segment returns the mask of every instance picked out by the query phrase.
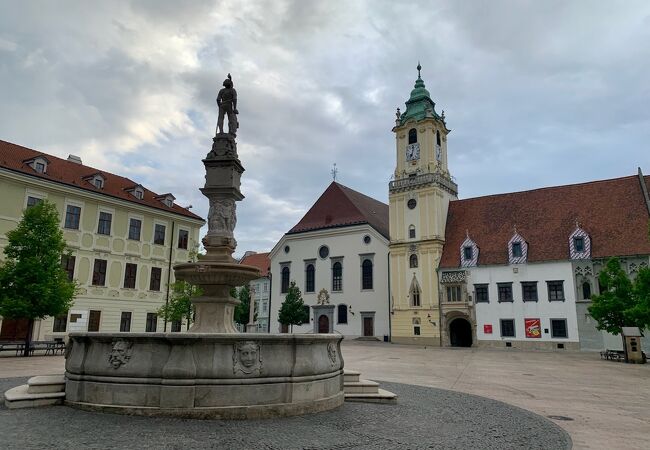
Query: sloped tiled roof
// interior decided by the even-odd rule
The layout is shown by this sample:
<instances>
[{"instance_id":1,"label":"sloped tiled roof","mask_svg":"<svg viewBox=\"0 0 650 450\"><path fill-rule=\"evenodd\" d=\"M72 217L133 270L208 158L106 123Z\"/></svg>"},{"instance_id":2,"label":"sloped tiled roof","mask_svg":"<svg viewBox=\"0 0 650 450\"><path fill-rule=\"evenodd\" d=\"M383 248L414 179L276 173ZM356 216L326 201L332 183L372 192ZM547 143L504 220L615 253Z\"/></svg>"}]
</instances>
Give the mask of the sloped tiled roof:
<instances>
[{"instance_id":1,"label":"sloped tiled roof","mask_svg":"<svg viewBox=\"0 0 650 450\"><path fill-rule=\"evenodd\" d=\"M307 213L287 234L297 233L315 230L363 224L368 224L388 239L389 235L389 212L388 205L351 189L336 182L332 182Z\"/></svg>"},{"instance_id":2,"label":"sloped tiled roof","mask_svg":"<svg viewBox=\"0 0 650 450\"><path fill-rule=\"evenodd\" d=\"M257 267L260 271L261 277L267 277L269 272L270 264L269 253L258 253L244 256L239 264L252 266Z\"/></svg>"},{"instance_id":3,"label":"sloped tiled roof","mask_svg":"<svg viewBox=\"0 0 650 450\"><path fill-rule=\"evenodd\" d=\"M136 187L138 183L127 178L123 177L37 151L4 141L0 140L0 167L16 172L62 184L105 195L161 210L177 214L194 219L202 220L202 218L188 210L175 204L171 208L165 205L157 194L145 188L143 200L137 199L126 190ZM28 161L38 156L45 157L48 161L46 173L38 173L28 165ZM102 189L95 187L90 181L89 177L96 174L100 174L106 179Z\"/></svg>"},{"instance_id":4,"label":"sloped tiled roof","mask_svg":"<svg viewBox=\"0 0 650 450\"><path fill-rule=\"evenodd\" d=\"M440 264L441 268L460 267L460 248L467 234L479 247L478 265L508 264L507 244L515 229L528 242L528 261L569 260L569 236L575 230L577 221L591 237L592 258L600 258L650 254L650 240L648 236L648 225L650 217L638 175L620 178L467 199L450 202L447 218L445 244ZM650 187L650 177L644 177L645 185Z\"/></svg>"}]
</instances>

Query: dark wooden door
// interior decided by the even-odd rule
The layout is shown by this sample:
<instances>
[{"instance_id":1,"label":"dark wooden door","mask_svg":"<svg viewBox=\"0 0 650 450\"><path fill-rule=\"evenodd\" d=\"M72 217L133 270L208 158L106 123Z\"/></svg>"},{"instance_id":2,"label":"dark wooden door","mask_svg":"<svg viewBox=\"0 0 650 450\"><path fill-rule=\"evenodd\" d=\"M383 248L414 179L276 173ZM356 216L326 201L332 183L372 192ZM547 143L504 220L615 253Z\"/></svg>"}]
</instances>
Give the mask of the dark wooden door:
<instances>
[{"instance_id":1,"label":"dark wooden door","mask_svg":"<svg viewBox=\"0 0 650 450\"><path fill-rule=\"evenodd\" d=\"M321 333L328 333L330 332L329 327L329 318L325 315L321 315L318 320L318 332Z\"/></svg>"},{"instance_id":2,"label":"dark wooden door","mask_svg":"<svg viewBox=\"0 0 650 450\"><path fill-rule=\"evenodd\" d=\"M5 341L23 341L26 339L29 325L29 319L15 319L17 320L4 319L2 322L2 326L0 332L0 340Z\"/></svg>"},{"instance_id":3,"label":"dark wooden door","mask_svg":"<svg viewBox=\"0 0 650 450\"><path fill-rule=\"evenodd\" d=\"M363 320L363 335L366 336L374 336L374 319L371 317L364 317Z\"/></svg>"},{"instance_id":4,"label":"dark wooden door","mask_svg":"<svg viewBox=\"0 0 650 450\"><path fill-rule=\"evenodd\" d=\"M93 310L91 310L89 316L88 327L88 331L91 332L98 332L100 327L101 311Z\"/></svg>"},{"instance_id":5,"label":"dark wooden door","mask_svg":"<svg viewBox=\"0 0 650 450\"><path fill-rule=\"evenodd\" d=\"M289 326L285 324L281 324L281 328L280 332L283 333L288 333L289 331Z\"/></svg>"}]
</instances>

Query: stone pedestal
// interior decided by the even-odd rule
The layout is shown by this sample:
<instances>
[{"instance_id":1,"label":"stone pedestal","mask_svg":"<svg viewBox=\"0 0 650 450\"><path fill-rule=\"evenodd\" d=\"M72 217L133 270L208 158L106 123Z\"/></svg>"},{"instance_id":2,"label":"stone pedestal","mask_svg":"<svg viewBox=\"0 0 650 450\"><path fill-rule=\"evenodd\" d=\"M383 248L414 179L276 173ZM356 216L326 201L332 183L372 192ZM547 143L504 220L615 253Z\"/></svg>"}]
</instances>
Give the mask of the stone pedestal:
<instances>
[{"instance_id":1,"label":"stone pedestal","mask_svg":"<svg viewBox=\"0 0 650 450\"><path fill-rule=\"evenodd\" d=\"M208 199L210 206L208 214L208 232L202 241L207 253L199 262L182 264L174 266L176 278L201 287L203 295L192 300L195 307L195 321L189 331L195 333L237 333L233 323L234 308L240 301L230 296L230 288L244 285L260 276L257 268L237 264L232 255L236 247L234 236L234 229L236 225L236 203L244 198L240 190L243 167L238 158L235 137L226 133L221 133L214 137L211 150L203 161L206 171L205 184L201 191Z\"/></svg>"}]
</instances>

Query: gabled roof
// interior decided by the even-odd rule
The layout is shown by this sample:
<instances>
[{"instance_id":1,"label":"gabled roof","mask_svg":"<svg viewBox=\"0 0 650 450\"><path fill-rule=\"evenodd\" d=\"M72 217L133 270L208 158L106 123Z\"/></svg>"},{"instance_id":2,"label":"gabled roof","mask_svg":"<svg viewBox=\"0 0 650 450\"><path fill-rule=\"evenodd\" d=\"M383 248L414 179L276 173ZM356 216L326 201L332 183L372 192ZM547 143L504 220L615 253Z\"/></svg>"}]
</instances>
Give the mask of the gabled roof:
<instances>
[{"instance_id":1,"label":"gabled roof","mask_svg":"<svg viewBox=\"0 0 650 450\"><path fill-rule=\"evenodd\" d=\"M271 262L269 257L269 253L255 253L243 257L239 263L243 265L247 265L257 267L260 271L261 277L267 277L269 272Z\"/></svg>"},{"instance_id":2,"label":"gabled roof","mask_svg":"<svg viewBox=\"0 0 650 450\"><path fill-rule=\"evenodd\" d=\"M621 178L560 186L460 200L450 202L446 226L445 244L440 263L441 268L460 268L460 249L467 233L480 249L478 265L497 264L508 264L508 243L515 229L528 241L528 262L563 260L569 260L569 237L576 228L576 221L591 237L591 258L601 258L650 254L650 240L648 236L648 225L650 217L638 175ZM645 186L650 186L650 177L644 177Z\"/></svg>"},{"instance_id":3,"label":"gabled roof","mask_svg":"<svg viewBox=\"0 0 650 450\"><path fill-rule=\"evenodd\" d=\"M309 231L363 224L368 224L389 240L389 212L388 205L351 189L336 182L332 182L301 220L286 234L291 234Z\"/></svg>"},{"instance_id":4,"label":"gabled roof","mask_svg":"<svg viewBox=\"0 0 650 450\"><path fill-rule=\"evenodd\" d=\"M156 199L157 194L144 188L144 199L137 199L127 191L138 185L135 181L87 166L42 153L28 148L0 140L0 167L11 171L93 192L184 216L202 221L202 218L186 209L176 205L169 207ZM46 173L37 173L26 162L40 156L49 160ZM105 178L104 186L101 190L86 180L90 177L98 174Z\"/></svg>"}]
</instances>

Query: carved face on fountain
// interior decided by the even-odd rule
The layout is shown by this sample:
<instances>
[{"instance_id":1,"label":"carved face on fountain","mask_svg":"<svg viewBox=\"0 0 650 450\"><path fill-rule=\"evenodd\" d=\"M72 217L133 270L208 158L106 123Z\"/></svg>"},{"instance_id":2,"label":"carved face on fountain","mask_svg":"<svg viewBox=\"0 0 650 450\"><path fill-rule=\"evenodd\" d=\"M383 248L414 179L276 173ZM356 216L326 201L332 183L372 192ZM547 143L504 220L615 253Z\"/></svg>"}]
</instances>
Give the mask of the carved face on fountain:
<instances>
[{"instance_id":1,"label":"carved face on fountain","mask_svg":"<svg viewBox=\"0 0 650 450\"><path fill-rule=\"evenodd\" d=\"M113 342L113 343L111 352L108 359L109 363L115 369L117 369L128 362L131 357L132 343L127 341L121 340L117 340Z\"/></svg>"},{"instance_id":2,"label":"carved face on fountain","mask_svg":"<svg viewBox=\"0 0 650 450\"><path fill-rule=\"evenodd\" d=\"M235 344L233 359L233 368L234 372L240 371L245 374L249 374L255 372L259 373L261 369L261 360L259 344L253 341L246 341Z\"/></svg>"}]
</instances>

